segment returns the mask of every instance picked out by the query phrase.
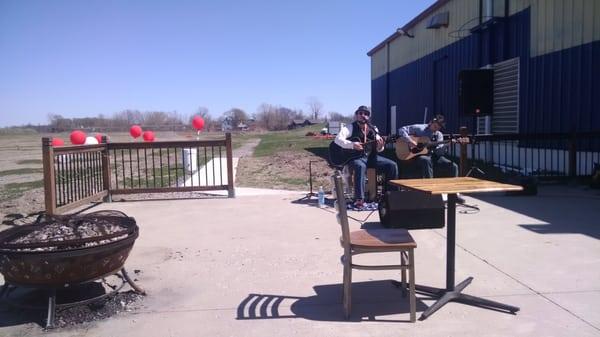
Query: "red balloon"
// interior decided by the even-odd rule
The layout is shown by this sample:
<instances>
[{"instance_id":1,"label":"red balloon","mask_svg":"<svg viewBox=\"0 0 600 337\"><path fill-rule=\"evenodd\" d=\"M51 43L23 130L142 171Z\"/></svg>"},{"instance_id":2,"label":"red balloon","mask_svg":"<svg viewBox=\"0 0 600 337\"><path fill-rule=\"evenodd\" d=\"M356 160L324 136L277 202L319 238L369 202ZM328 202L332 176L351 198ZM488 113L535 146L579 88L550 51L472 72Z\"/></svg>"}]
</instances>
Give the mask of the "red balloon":
<instances>
[{"instance_id":1,"label":"red balloon","mask_svg":"<svg viewBox=\"0 0 600 337\"><path fill-rule=\"evenodd\" d=\"M130 129L130 135L134 138L138 138L141 134L142 136L142 128L138 125L132 125Z\"/></svg>"},{"instance_id":2,"label":"red balloon","mask_svg":"<svg viewBox=\"0 0 600 337\"><path fill-rule=\"evenodd\" d=\"M155 140L155 136L153 132L154 131L147 131L143 132L143 137L144 141L149 142L151 142Z\"/></svg>"},{"instance_id":3,"label":"red balloon","mask_svg":"<svg viewBox=\"0 0 600 337\"><path fill-rule=\"evenodd\" d=\"M99 144L103 142L102 141L103 134L97 133L95 136L95 137Z\"/></svg>"},{"instance_id":4,"label":"red balloon","mask_svg":"<svg viewBox=\"0 0 600 337\"><path fill-rule=\"evenodd\" d=\"M64 140L60 138L53 138L52 141L52 146L63 146L64 144Z\"/></svg>"},{"instance_id":5,"label":"red balloon","mask_svg":"<svg viewBox=\"0 0 600 337\"><path fill-rule=\"evenodd\" d=\"M192 124L195 129L198 130L202 130L204 126L204 119L200 116L194 116L192 120Z\"/></svg>"},{"instance_id":6,"label":"red balloon","mask_svg":"<svg viewBox=\"0 0 600 337\"><path fill-rule=\"evenodd\" d=\"M80 145L84 144L86 139L86 135L83 131L79 130L74 130L76 131L71 132L70 137L71 143L75 145Z\"/></svg>"}]
</instances>

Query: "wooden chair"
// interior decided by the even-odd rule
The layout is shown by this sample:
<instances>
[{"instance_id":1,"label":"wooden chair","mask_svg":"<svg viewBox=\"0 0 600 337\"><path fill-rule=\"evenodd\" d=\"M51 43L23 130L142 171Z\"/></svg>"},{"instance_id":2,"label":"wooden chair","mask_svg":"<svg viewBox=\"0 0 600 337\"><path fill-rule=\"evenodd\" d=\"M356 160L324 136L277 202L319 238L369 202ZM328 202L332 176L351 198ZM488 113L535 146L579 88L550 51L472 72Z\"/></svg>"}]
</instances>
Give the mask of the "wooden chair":
<instances>
[{"instance_id":1,"label":"wooden chair","mask_svg":"<svg viewBox=\"0 0 600 337\"><path fill-rule=\"evenodd\" d=\"M343 302L344 314L347 319L350 315L351 309L351 295L352 269L377 270L384 270L401 269L402 296L406 297L406 270L409 274L410 321L415 323L416 315L416 306L415 285L414 250L417 246L414 240L406 229L379 229L359 230L350 232L347 213L346 199L342 197L336 200L337 218L342 230L340 241L344 251L342 258L343 270ZM380 253L383 252L400 252L400 265L360 265L352 263L352 256L367 253ZM343 184L340 172L336 171L333 178L337 196L343 196Z\"/></svg>"}]
</instances>

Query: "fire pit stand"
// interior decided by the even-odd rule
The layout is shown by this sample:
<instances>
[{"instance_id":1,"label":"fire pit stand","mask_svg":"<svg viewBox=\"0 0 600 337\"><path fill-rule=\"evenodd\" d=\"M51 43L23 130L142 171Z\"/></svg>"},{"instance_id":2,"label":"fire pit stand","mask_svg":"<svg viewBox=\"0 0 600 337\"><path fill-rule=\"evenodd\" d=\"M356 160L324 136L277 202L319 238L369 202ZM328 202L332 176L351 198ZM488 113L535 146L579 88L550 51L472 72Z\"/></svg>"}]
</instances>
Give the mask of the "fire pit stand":
<instances>
[{"instance_id":1,"label":"fire pit stand","mask_svg":"<svg viewBox=\"0 0 600 337\"><path fill-rule=\"evenodd\" d=\"M47 328L54 327L56 309L88 304L117 293L127 282L137 294L145 295L145 291L133 282L124 268L124 264L140 231L134 219L118 211L100 211L82 215L49 216L41 215L34 224L21 226L0 232L0 273L4 275L5 283L0 289L0 300L19 307L40 308L19 304L9 299L10 294L19 287L33 288L46 290L48 295L48 305ZM100 279L113 290L86 300L60 304L55 303L57 290L66 289L75 285L99 281ZM114 275L122 281L117 287L108 285L106 278Z\"/></svg>"},{"instance_id":2,"label":"fire pit stand","mask_svg":"<svg viewBox=\"0 0 600 337\"><path fill-rule=\"evenodd\" d=\"M92 282L98 282L104 284L111 289L109 292L102 294L83 300L59 304L56 302L57 291L61 289L66 289L69 287L61 288L49 288L33 287L34 289L45 289L48 297L47 306L29 305L11 299L10 297L13 292L20 287L33 288L28 286L14 285L6 282L0 289L0 301L14 307L25 309L42 310L47 308L46 328L55 328L56 309L64 309L76 306L91 304L115 295L124 287L125 283L128 283L135 293L141 295L146 295L145 290L138 286L129 276L124 267L121 270L109 276L116 276L121 282L116 285L111 285L106 281L106 277ZM82 285L82 282L77 285Z\"/></svg>"}]
</instances>

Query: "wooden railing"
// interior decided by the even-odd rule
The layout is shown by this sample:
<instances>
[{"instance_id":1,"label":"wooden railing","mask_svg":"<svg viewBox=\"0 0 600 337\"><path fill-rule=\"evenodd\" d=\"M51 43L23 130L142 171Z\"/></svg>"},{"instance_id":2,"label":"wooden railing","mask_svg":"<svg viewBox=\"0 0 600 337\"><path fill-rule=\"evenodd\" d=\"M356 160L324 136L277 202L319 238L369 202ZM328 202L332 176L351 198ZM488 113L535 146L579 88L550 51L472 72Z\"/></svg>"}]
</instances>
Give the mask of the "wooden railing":
<instances>
[{"instance_id":1,"label":"wooden railing","mask_svg":"<svg viewBox=\"0 0 600 337\"><path fill-rule=\"evenodd\" d=\"M50 138L42 138L43 152L44 183L46 212L50 214L60 213L91 201L100 199L108 194L105 171L104 173L105 164L106 144L97 145L52 147Z\"/></svg>"},{"instance_id":2,"label":"wooden railing","mask_svg":"<svg viewBox=\"0 0 600 337\"><path fill-rule=\"evenodd\" d=\"M104 143L96 145L88 145L53 147L50 138L43 138L43 154L45 201L46 212L50 214L60 213L86 203L104 198L110 199L113 194L151 193L222 190L227 190L229 198L235 196L234 185L231 134L227 132L225 139L196 141L175 141L140 143Z\"/></svg>"}]
</instances>

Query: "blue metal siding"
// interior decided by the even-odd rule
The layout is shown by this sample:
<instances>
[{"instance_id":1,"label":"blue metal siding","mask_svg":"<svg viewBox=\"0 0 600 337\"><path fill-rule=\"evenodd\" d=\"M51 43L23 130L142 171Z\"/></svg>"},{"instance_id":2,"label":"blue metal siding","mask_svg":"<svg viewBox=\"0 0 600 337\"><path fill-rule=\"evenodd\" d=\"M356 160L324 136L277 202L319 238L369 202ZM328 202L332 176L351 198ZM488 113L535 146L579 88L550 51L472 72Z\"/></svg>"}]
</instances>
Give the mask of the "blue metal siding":
<instances>
[{"instance_id":1,"label":"blue metal siding","mask_svg":"<svg viewBox=\"0 0 600 337\"><path fill-rule=\"evenodd\" d=\"M458 120L458 72L463 69L477 68L477 56L478 36L472 35L461 40L407 65L390 72L390 89L389 106L397 105L397 126L422 122L426 106L428 110L428 119L435 113L442 113L446 115L448 121L447 130L458 130L458 126L465 123ZM372 104L377 116L386 112L385 92L372 91ZM438 62L446 63L447 67L435 67ZM386 76L382 77L373 81L373 89L378 81ZM438 98L434 103L434 89ZM439 83L434 83L434 77ZM382 110L376 110L380 106Z\"/></svg>"},{"instance_id":2,"label":"blue metal siding","mask_svg":"<svg viewBox=\"0 0 600 337\"><path fill-rule=\"evenodd\" d=\"M600 105L600 86L599 82L600 70L599 60L600 54L600 42L596 41L591 43L536 57L527 60L528 72L522 72L521 82L525 88L521 90L521 133L550 132L591 131L600 130L600 117L597 110Z\"/></svg>"},{"instance_id":3,"label":"blue metal siding","mask_svg":"<svg viewBox=\"0 0 600 337\"><path fill-rule=\"evenodd\" d=\"M458 111L458 72L463 69L476 68L516 57L520 57L520 84L519 121L520 133L587 131L600 131L600 114L598 110L600 103L600 41L593 42L530 58L530 9L528 8L486 28L389 73L389 106L387 101L386 74L372 81L372 105L376 122L388 133L389 123L386 119L390 106L397 105L397 126L422 122L424 110L428 106L428 118L439 112L445 114L448 120L447 132L457 132L460 125L466 125L473 130L472 118L460 115Z\"/></svg>"},{"instance_id":4,"label":"blue metal siding","mask_svg":"<svg viewBox=\"0 0 600 337\"><path fill-rule=\"evenodd\" d=\"M373 123L379 128L381 133L385 134L389 133L386 128L387 120L387 91L387 77L388 76L384 75L379 77L372 81L371 86L371 103L372 115Z\"/></svg>"}]
</instances>

